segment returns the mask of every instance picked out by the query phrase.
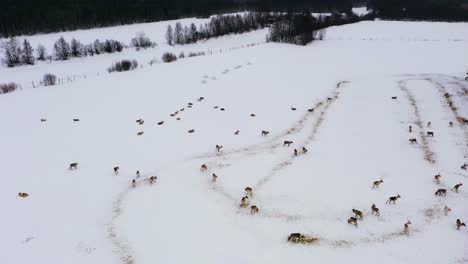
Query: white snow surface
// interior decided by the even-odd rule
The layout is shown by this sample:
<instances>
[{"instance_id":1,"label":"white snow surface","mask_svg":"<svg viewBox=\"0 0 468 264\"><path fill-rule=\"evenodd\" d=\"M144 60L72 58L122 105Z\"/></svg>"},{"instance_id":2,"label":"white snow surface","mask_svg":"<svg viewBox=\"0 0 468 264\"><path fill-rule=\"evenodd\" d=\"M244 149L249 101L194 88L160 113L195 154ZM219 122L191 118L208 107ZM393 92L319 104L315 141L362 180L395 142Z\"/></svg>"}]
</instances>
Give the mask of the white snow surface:
<instances>
[{"instance_id":1,"label":"white snow surface","mask_svg":"<svg viewBox=\"0 0 468 264\"><path fill-rule=\"evenodd\" d=\"M3 213L1 218L0 257L2 263L121 263L125 264L156 263L345 263L468 263L468 228L455 229L456 218L468 223L468 172L459 168L468 158L468 127L455 118L468 118L468 84L464 79L468 64L467 23L440 23L371 21L329 28L325 40L302 46L264 42L266 30L224 37L186 46L169 47L162 43L167 22L62 33L68 38L75 36L83 41L110 38L128 41L137 31L144 31L160 44L157 48L139 52L127 50L122 53L0 70L0 83L14 81L22 84L23 90L0 96L0 200ZM167 51L202 51L213 50L211 55L184 59L168 64L147 65L149 61ZM136 58L144 66L131 72L107 74L106 67L120 58ZM56 86L31 88L47 71L61 76L87 75ZM250 203L261 209L256 216L238 205L247 185L254 189ZM319 239L314 245L289 244L286 237L295 231ZM364 211L364 218L356 227L346 223L354 208ZM61 33L28 37L32 41L50 45ZM402 234L404 222L411 220L409 237ZM402 195L395 205L386 204L389 196ZM443 96L447 91L457 110L452 110ZM380 208L381 216L372 215L370 207L374 203ZM438 188L447 188L447 197L434 196ZM378 189L372 189L372 182L382 178L384 182ZM442 174L440 187L432 181L436 173ZM464 183L458 193L450 190L457 183ZM447 216L442 212L445 204L453 210ZM147 177L158 176L156 183L150 185ZM67 169L72 162L79 162L76 170ZM419 144L409 145L408 138L416 138ZM294 141L290 147L282 147L285 140ZM220 153L216 153L216 144L225 146ZM119 175L114 175L113 166L120 166ZM425 137L427 131L434 131L435 137ZM212 183L212 172L218 176L218 182ZM29 193L27 198L18 197L18 192ZM261 137L261 130L268 130L271 134ZM207 164L208 171L199 171L202 164ZM134 121L140 118L146 121L142 126ZM299 149L299 156L293 156L293 149ZM130 183L136 177L135 189ZM169 115L179 110L176 118ZM302 155L302 146L309 151Z\"/></svg>"}]
</instances>

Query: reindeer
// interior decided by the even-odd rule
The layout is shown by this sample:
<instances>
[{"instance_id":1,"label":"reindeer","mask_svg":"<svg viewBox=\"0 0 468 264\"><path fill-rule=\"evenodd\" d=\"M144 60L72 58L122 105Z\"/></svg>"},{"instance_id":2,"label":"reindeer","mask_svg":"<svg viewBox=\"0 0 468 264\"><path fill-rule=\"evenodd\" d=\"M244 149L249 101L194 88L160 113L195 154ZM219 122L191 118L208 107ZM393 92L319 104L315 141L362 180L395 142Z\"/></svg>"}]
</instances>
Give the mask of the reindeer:
<instances>
[{"instance_id":1,"label":"reindeer","mask_svg":"<svg viewBox=\"0 0 468 264\"><path fill-rule=\"evenodd\" d=\"M253 205L249 208L251 208L251 213L252 215L258 213L259 211L258 207L255 205Z\"/></svg>"},{"instance_id":2,"label":"reindeer","mask_svg":"<svg viewBox=\"0 0 468 264\"><path fill-rule=\"evenodd\" d=\"M221 145L216 145L216 149L218 153L219 152L222 150L223 146Z\"/></svg>"},{"instance_id":3,"label":"reindeer","mask_svg":"<svg viewBox=\"0 0 468 264\"><path fill-rule=\"evenodd\" d=\"M240 205L240 207L246 208L249 204L249 198L247 196L243 196L245 197L242 197Z\"/></svg>"},{"instance_id":4,"label":"reindeer","mask_svg":"<svg viewBox=\"0 0 468 264\"><path fill-rule=\"evenodd\" d=\"M205 172L208 168L206 164L202 164L200 168L201 173L202 172Z\"/></svg>"},{"instance_id":5,"label":"reindeer","mask_svg":"<svg viewBox=\"0 0 468 264\"><path fill-rule=\"evenodd\" d=\"M465 170L467 170L467 166L468 166L465 162L460 168L460 169Z\"/></svg>"},{"instance_id":6,"label":"reindeer","mask_svg":"<svg viewBox=\"0 0 468 264\"><path fill-rule=\"evenodd\" d=\"M136 181L137 180L133 179L131 185L132 183L132 187L135 188L136 186Z\"/></svg>"},{"instance_id":7,"label":"reindeer","mask_svg":"<svg viewBox=\"0 0 468 264\"><path fill-rule=\"evenodd\" d=\"M48 120L44 119L41 119L41 122L46 122Z\"/></svg>"},{"instance_id":8,"label":"reindeer","mask_svg":"<svg viewBox=\"0 0 468 264\"><path fill-rule=\"evenodd\" d=\"M177 122L178 121L182 119L179 117L176 118Z\"/></svg>"},{"instance_id":9,"label":"reindeer","mask_svg":"<svg viewBox=\"0 0 468 264\"><path fill-rule=\"evenodd\" d=\"M284 147L285 146L289 147L293 142L294 141L284 141L283 146Z\"/></svg>"},{"instance_id":10,"label":"reindeer","mask_svg":"<svg viewBox=\"0 0 468 264\"><path fill-rule=\"evenodd\" d=\"M409 133L412 133L412 127L413 126L409 125Z\"/></svg>"},{"instance_id":11,"label":"reindeer","mask_svg":"<svg viewBox=\"0 0 468 264\"><path fill-rule=\"evenodd\" d=\"M145 132L141 131L136 134L139 136L140 136L144 134L144 133Z\"/></svg>"},{"instance_id":12,"label":"reindeer","mask_svg":"<svg viewBox=\"0 0 468 264\"><path fill-rule=\"evenodd\" d=\"M212 175L212 182L216 182L218 177L214 172Z\"/></svg>"},{"instance_id":13,"label":"reindeer","mask_svg":"<svg viewBox=\"0 0 468 264\"><path fill-rule=\"evenodd\" d=\"M305 147L302 147L302 150L305 155L308 151Z\"/></svg>"},{"instance_id":14,"label":"reindeer","mask_svg":"<svg viewBox=\"0 0 468 264\"><path fill-rule=\"evenodd\" d=\"M187 108L192 108L192 105L188 105Z\"/></svg>"},{"instance_id":15,"label":"reindeer","mask_svg":"<svg viewBox=\"0 0 468 264\"><path fill-rule=\"evenodd\" d=\"M180 112L182 112L186 109L184 108L179 109Z\"/></svg>"},{"instance_id":16,"label":"reindeer","mask_svg":"<svg viewBox=\"0 0 468 264\"><path fill-rule=\"evenodd\" d=\"M409 225L412 224L408 219L407 221L404 225L403 232L403 234L409 236Z\"/></svg>"},{"instance_id":17,"label":"reindeer","mask_svg":"<svg viewBox=\"0 0 468 264\"><path fill-rule=\"evenodd\" d=\"M136 172L136 177L139 178L140 177L140 173L138 169Z\"/></svg>"},{"instance_id":18,"label":"reindeer","mask_svg":"<svg viewBox=\"0 0 468 264\"><path fill-rule=\"evenodd\" d=\"M438 175L437 173L434 177L434 181L438 186L440 183L440 179L441 177L440 172Z\"/></svg>"},{"instance_id":19,"label":"reindeer","mask_svg":"<svg viewBox=\"0 0 468 264\"><path fill-rule=\"evenodd\" d=\"M253 113L250 114L251 117L255 117L256 115Z\"/></svg>"},{"instance_id":20,"label":"reindeer","mask_svg":"<svg viewBox=\"0 0 468 264\"><path fill-rule=\"evenodd\" d=\"M204 97L200 97L196 100L200 102L205 99L204 98Z\"/></svg>"},{"instance_id":21,"label":"reindeer","mask_svg":"<svg viewBox=\"0 0 468 264\"><path fill-rule=\"evenodd\" d=\"M446 196L446 189L438 189L435 193L436 196Z\"/></svg>"},{"instance_id":22,"label":"reindeer","mask_svg":"<svg viewBox=\"0 0 468 264\"><path fill-rule=\"evenodd\" d=\"M313 112L314 110L314 108L311 108L306 111L310 112Z\"/></svg>"},{"instance_id":23,"label":"reindeer","mask_svg":"<svg viewBox=\"0 0 468 264\"><path fill-rule=\"evenodd\" d=\"M363 214L360 210L354 209L352 209L352 211L355 215L355 217L362 221L363 219Z\"/></svg>"},{"instance_id":24,"label":"reindeer","mask_svg":"<svg viewBox=\"0 0 468 264\"><path fill-rule=\"evenodd\" d=\"M246 187L245 190L247 196L253 197L253 191L251 187Z\"/></svg>"},{"instance_id":25,"label":"reindeer","mask_svg":"<svg viewBox=\"0 0 468 264\"><path fill-rule=\"evenodd\" d=\"M451 208L449 208L446 204L444 207L444 215L447 216L450 211L451 213Z\"/></svg>"},{"instance_id":26,"label":"reindeer","mask_svg":"<svg viewBox=\"0 0 468 264\"><path fill-rule=\"evenodd\" d=\"M148 179L150 184L154 184L152 183L156 182L157 178L157 176L150 176L152 177L148 177L150 178Z\"/></svg>"},{"instance_id":27,"label":"reindeer","mask_svg":"<svg viewBox=\"0 0 468 264\"><path fill-rule=\"evenodd\" d=\"M402 197L398 194L396 195L398 196L393 196L389 197L389 198L386 203L387 204L391 204L393 201L393 204L395 204L397 200L398 199Z\"/></svg>"},{"instance_id":28,"label":"reindeer","mask_svg":"<svg viewBox=\"0 0 468 264\"><path fill-rule=\"evenodd\" d=\"M358 219L355 217L350 217L347 222L349 223L347 224L354 224L357 229L358 224L357 223Z\"/></svg>"},{"instance_id":29,"label":"reindeer","mask_svg":"<svg viewBox=\"0 0 468 264\"><path fill-rule=\"evenodd\" d=\"M294 149L294 155L297 156L298 156L298 152L297 149Z\"/></svg>"},{"instance_id":30,"label":"reindeer","mask_svg":"<svg viewBox=\"0 0 468 264\"><path fill-rule=\"evenodd\" d=\"M331 100L334 98L329 97L327 98L327 102L333 101Z\"/></svg>"},{"instance_id":31,"label":"reindeer","mask_svg":"<svg viewBox=\"0 0 468 264\"><path fill-rule=\"evenodd\" d=\"M73 119L74 122L79 122L81 120L79 119Z\"/></svg>"},{"instance_id":32,"label":"reindeer","mask_svg":"<svg viewBox=\"0 0 468 264\"><path fill-rule=\"evenodd\" d=\"M234 134L237 135L239 135L240 131L238 130L236 130Z\"/></svg>"},{"instance_id":33,"label":"reindeer","mask_svg":"<svg viewBox=\"0 0 468 264\"><path fill-rule=\"evenodd\" d=\"M457 192L458 193L459 188L464 185L461 183L457 184L450 190Z\"/></svg>"},{"instance_id":34,"label":"reindeer","mask_svg":"<svg viewBox=\"0 0 468 264\"><path fill-rule=\"evenodd\" d=\"M219 106L215 106L212 108L217 109L219 108Z\"/></svg>"},{"instance_id":35,"label":"reindeer","mask_svg":"<svg viewBox=\"0 0 468 264\"><path fill-rule=\"evenodd\" d=\"M379 188L380 184L384 182L383 179L379 179L381 180L375 181L374 180L373 185L372 189L377 188Z\"/></svg>"},{"instance_id":36,"label":"reindeer","mask_svg":"<svg viewBox=\"0 0 468 264\"><path fill-rule=\"evenodd\" d=\"M453 127L453 122L451 120L449 123L449 127Z\"/></svg>"},{"instance_id":37,"label":"reindeer","mask_svg":"<svg viewBox=\"0 0 468 264\"><path fill-rule=\"evenodd\" d=\"M266 136L271 132L264 130L262 130L261 133L262 136Z\"/></svg>"},{"instance_id":38,"label":"reindeer","mask_svg":"<svg viewBox=\"0 0 468 264\"><path fill-rule=\"evenodd\" d=\"M156 124L160 125L163 125L164 123L164 121L161 121Z\"/></svg>"},{"instance_id":39,"label":"reindeer","mask_svg":"<svg viewBox=\"0 0 468 264\"><path fill-rule=\"evenodd\" d=\"M189 102L188 105L189 106L193 106L193 103Z\"/></svg>"},{"instance_id":40,"label":"reindeer","mask_svg":"<svg viewBox=\"0 0 468 264\"><path fill-rule=\"evenodd\" d=\"M28 193L20 192L18 194L19 197L25 198L29 196L29 194Z\"/></svg>"},{"instance_id":41,"label":"reindeer","mask_svg":"<svg viewBox=\"0 0 468 264\"><path fill-rule=\"evenodd\" d=\"M460 222L462 221L459 219L458 219L456 221L457 230L461 230L459 229L463 226L467 227L466 226L464 222Z\"/></svg>"},{"instance_id":42,"label":"reindeer","mask_svg":"<svg viewBox=\"0 0 468 264\"><path fill-rule=\"evenodd\" d=\"M397 96L392 96L391 99L396 100L397 98Z\"/></svg>"},{"instance_id":43,"label":"reindeer","mask_svg":"<svg viewBox=\"0 0 468 264\"><path fill-rule=\"evenodd\" d=\"M69 166L69 170L74 170L78 168L78 163L71 163Z\"/></svg>"},{"instance_id":44,"label":"reindeer","mask_svg":"<svg viewBox=\"0 0 468 264\"><path fill-rule=\"evenodd\" d=\"M225 111L225 108L220 108L220 111Z\"/></svg>"},{"instance_id":45,"label":"reindeer","mask_svg":"<svg viewBox=\"0 0 468 264\"><path fill-rule=\"evenodd\" d=\"M417 139L415 138L410 138L409 140L410 144L417 144Z\"/></svg>"},{"instance_id":46,"label":"reindeer","mask_svg":"<svg viewBox=\"0 0 468 264\"><path fill-rule=\"evenodd\" d=\"M188 133L194 133L196 131L193 129L189 130L188 129Z\"/></svg>"},{"instance_id":47,"label":"reindeer","mask_svg":"<svg viewBox=\"0 0 468 264\"><path fill-rule=\"evenodd\" d=\"M291 107L292 112L293 111L294 111L298 110L294 107Z\"/></svg>"},{"instance_id":48,"label":"reindeer","mask_svg":"<svg viewBox=\"0 0 468 264\"><path fill-rule=\"evenodd\" d=\"M430 128L432 124L430 121L427 123L427 127L429 127Z\"/></svg>"},{"instance_id":49,"label":"reindeer","mask_svg":"<svg viewBox=\"0 0 468 264\"><path fill-rule=\"evenodd\" d=\"M434 132L430 131L427 131L427 136L434 137Z\"/></svg>"},{"instance_id":50,"label":"reindeer","mask_svg":"<svg viewBox=\"0 0 468 264\"><path fill-rule=\"evenodd\" d=\"M377 208L375 204L372 204L371 209L371 214L375 214L376 216L380 216L379 208Z\"/></svg>"},{"instance_id":51,"label":"reindeer","mask_svg":"<svg viewBox=\"0 0 468 264\"><path fill-rule=\"evenodd\" d=\"M115 175L118 175L119 166L115 166L117 167L114 167L114 171Z\"/></svg>"},{"instance_id":52,"label":"reindeer","mask_svg":"<svg viewBox=\"0 0 468 264\"><path fill-rule=\"evenodd\" d=\"M138 119L137 118L136 123L140 123L142 120L143 119Z\"/></svg>"},{"instance_id":53,"label":"reindeer","mask_svg":"<svg viewBox=\"0 0 468 264\"><path fill-rule=\"evenodd\" d=\"M144 120L141 121L137 124L142 125L144 124Z\"/></svg>"}]
</instances>

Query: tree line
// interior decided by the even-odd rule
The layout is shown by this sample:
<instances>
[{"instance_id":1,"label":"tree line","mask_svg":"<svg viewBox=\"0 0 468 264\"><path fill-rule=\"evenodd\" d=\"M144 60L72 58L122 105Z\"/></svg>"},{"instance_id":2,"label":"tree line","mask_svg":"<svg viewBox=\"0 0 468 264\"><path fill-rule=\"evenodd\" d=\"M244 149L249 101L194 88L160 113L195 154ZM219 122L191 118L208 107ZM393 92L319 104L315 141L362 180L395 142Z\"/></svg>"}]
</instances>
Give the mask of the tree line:
<instances>
[{"instance_id":1,"label":"tree line","mask_svg":"<svg viewBox=\"0 0 468 264\"><path fill-rule=\"evenodd\" d=\"M280 11L288 9L294 9L299 10L305 8L317 11L339 10L341 12L348 11L351 7L351 0L2 0L0 16L0 37L8 37L12 36L65 31L70 31L80 29L92 28L175 19L190 17L208 17L209 15L249 10L254 11Z\"/></svg>"},{"instance_id":2,"label":"tree line","mask_svg":"<svg viewBox=\"0 0 468 264\"><path fill-rule=\"evenodd\" d=\"M324 29L331 26L341 25L360 21L364 19L371 19L372 15L361 17L359 17L351 13L347 14L333 13L331 15L315 17L309 12L304 12L302 13L289 13L281 16L270 26L269 33L267 36L267 41L284 43L288 43L300 45L305 45L317 39L323 39L325 34Z\"/></svg>"},{"instance_id":3,"label":"tree line","mask_svg":"<svg viewBox=\"0 0 468 264\"><path fill-rule=\"evenodd\" d=\"M173 28L170 24L168 27L165 35L167 44L172 45L181 45L195 43L200 40L204 40L229 34L238 34L262 28L264 28L275 15L271 14L256 12L249 12L242 15L238 14L234 15L219 15L212 17L208 23L203 24L198 27L193 23L189 25L183 25L178 21Z\"/></svg>"}]
</instances>

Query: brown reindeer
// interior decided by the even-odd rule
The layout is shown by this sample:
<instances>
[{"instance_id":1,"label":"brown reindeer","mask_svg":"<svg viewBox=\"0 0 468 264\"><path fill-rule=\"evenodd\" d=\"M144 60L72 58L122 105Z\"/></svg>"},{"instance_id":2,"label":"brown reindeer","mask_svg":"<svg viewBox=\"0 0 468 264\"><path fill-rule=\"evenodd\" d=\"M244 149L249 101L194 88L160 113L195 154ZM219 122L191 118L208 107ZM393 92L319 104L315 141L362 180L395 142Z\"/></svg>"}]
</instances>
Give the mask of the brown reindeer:
<instances>
[{"instance_id":1,"label":"brown reindeer","mask_svg":"<svg viewBox=\"0 0 468 264\"><path fill-rule=\"evenodd\" d=\"M417 139L415 138L410 138L409 140L410 144L417 144Z\"/></svg>"},{"instance_id":2,"label":"brown reindeer","mask_svg":"<svg viewBox=\"0 0 468 264\"><path fill-rule=\"evenodd\" d=\"M221 145L216 145L216 149L218 153L219 152L222 150L223 146Z\"/></svg>"},{"instance_id":3,"label":"brown reindeer","mask_svg":"<svg viewBox=\"0 0 468 264\"><path fill-rule=\"evenodd\" d=\"M178 121L182 119L179 117L176 118L177 122Z\"/></svg>"},{"instance_id":4,"label":"brown reindeer","mask_svg":"<svg viewBox=\"0 0 468 264\"><path fill-rule=\"evenodd\" d=\"M427 123L427 127L431 128L432 123L430 121Z\"/></svg>"},{"instance_id":5,"label":"brown reindeer","mask_svg":"<svg viewBox=\"0 0 468 264\"><path fill-rule=\"evenodd\" d=\"M457 184L450 190L457 192L458 193L459 188L464 185L461 183Z\"/></svg>"},{"instance_id":6,"label":"brown reindeer","mask_svg":"<svg viewBox=\"0 0 468 264\"><path fill-rule=\"evenodd\" d=\"M136 186L136 181L134 178L132 181L132 187L135 188Z\"/></svg>"},{"instance_id":7,"label":"brown reindeer","mask_svg":"<svg viewBox=\"0 0 468 264\"><path fill-rule=\"evenodd\" d=\"M182 112L186 109L184 108L179 109L180 112Z\"/></svg>"},{"instance_id":8,"label":"brown reindeer","mask_svg":"<svg viewBox=\"0 0 468 264\"><path fill-rule=\"evenodd\" d=\"M288 146L288 147L294 142L292 141L284 141L283 146L284 148L284 146Z\"/></svg>"},{"instance_id":9,"label":"brown reindeer","mask_svg":"<svg viewBox=\"0 0 468 264\"><path fill-rule=\"evenodd\" d=\"M459 229L463 226L467 227L466 226L464 222L460 222L462 221L459 219L458 219L456 221L457 230L461 230Z\"/></svg>"},{"instance_id":10,"label":"brown reindeer","mask_svg":"<svg viewBox=\"0 0 468 264\"><path fill-rule=\"evenodd\" d=\"M435 195L440 196L446 196L446 189L438 189L435 193Z\"/></svg>"},{"instance_id":11,"label":"brown reindeer","mask_svg":"<svg viewBox=\"0 0 468 264\"><path fill-rule=\"evenodd\" d=\"M251 117L255 117L256 115L253 113L250 114Z\"/></svg>"},{"instance_id":12,"label":"brown reindeer","mask_svg":"<svg viewBox=\"0 0 468 264\"><path fill-rule=\"evenodd\" d=\"M69 166L69 170L74 170L78 168L78 163L71 163Z\"/></svg>"},{"instance_id":13,"label":"brown reindeer","mask_svg":"<svg viewBox=\"0 0 468 264\"><path fill-rule=\"evenodd\" d=\"M349 223L347 224L354 224L356 228L357 228L358 223L357 225L358 219L355 217L350 217L347 222Z\"/></svg>"},{"instance_id":14,"label":"brown reindeer","mask_svg":"<svg viewBox=\"0 0 468 264\"><path fill-rule=\"evenodd\" d=\"M141 121L137 124L142 125L144 124L144 120Z\"/></svg>"},{"instance_id":15,"label":"brown reindeer","mask_svg":"<svg viewBox=\"0 0 468 264\"><path fill-rule=\"evenodd\" d=\"M214 172L212 175L212 182L216 182L218 177Z\"/></svg>"},{"instance_id":16,"label":"brown reindeer","mask_svg":"<svg viewBox=\"0 0 468 264\"><path fill-rule=\"evenodd\" d=\"M379 188L380 184L384 182L383 179L379 179L381 180L375 181L374 180L373 185L372 189L377 188Z\"/></svg>"},{"instance_id":17,"label":"brown reindeer","mask_svg":"<svg viewBox=\"0 0 468 264\"><path fill-rule=\"evenodd\" d=\"M444 215L447 216L450 211L451 213L451 208L449 208L446 204L444 207Z\"/></svg>"},{"instance_id":18,"label":"brown reindeer","mask_svg":"<svg viewBox=\"0 0 468 264\"><path fill-rule=\"evenodd\" d=\"M163 125L164 123L164 121L161 121L156 124L160 125Z\"/></svg>"},{"instance_id":19,"label":"brown reindeer","mask_svg":"<svg viewBox=\"0 0 468 264\"><path fill-rule=\"evenodd\" d=\"M409 125L409 133L412 133L412 127L413 126Z\"/></svg>"},{"instance_id":20,"label":"brown reindeer","mask_svg":"<svg viewBox=\"0 0 468 264\"><path fill-rule=\"evenodd\" d=\"M291 233L288 237L288 241L293 242L298 242L305 236L300 233Z\"/></svg>"},{"instance_id":21,"label":"brown reindeer","mask_svg":"<svg viewBox=\"0 0 468 264\"><path fill-rule=\"evenodd\" d=\"M136 134L139 136L140 136L144 134L144 133L145 132L141 131Z\"/></svg>"},{"instance_id":22,"label":"brown reindeer","mask_svg":"<svg viewBox=\"0 0 468 264\"><path fill-rule=\"evenodd\" d=\"M188 133L194 133L196 131L193 129L189 130L188 129Z\"/></svg>"},{"instance_id":23,"label":"brown reindeer","mask_svg":"<svg viewBox=\"0 0 468 264\"><path fill-rule=\"evenodd\" d=\"M29 196L29 194L28 193L20 192L18 194L19 197L25 198Z\"/></svg>"},{"instance_id":24,"label":"brown reindeer","mask_svg":"<svg viewBox=\"0 0 468 264\"><path fill-rule=\"evenodd\" d=\"M397 98L397 96L392 96L391 99L396 100Z\"/></svg>"},{"instance_id":25,"label":"brown reindeer","mask_svg":"<svg viewBox=\"0 0 468 264\"><path fill-rule=\"evenodd\" d=\"M206 164L202 164L200 168L201 173L202 172L205 172L208 168Z\"/></svg>"},{"instance_id":26,"label":"brown reindeer","mask_svg":"<svg viewBox=\"0 0 468 264\"><path fill-rule=\"evenodd\" d=\"M249 204L249 198L247 196L243 196L245 197L242 197L240 205L240 207L246 208Z\"/></svg>"},{"instance_id":27,"label":"brown reindeer","mask_svg":"<svg viewBox=\"0 0 468 264\"><path fill-rule=\"evenodd\" d=\"M41 122L46 122L46 119L41 119Z\"/></svg>"},{"instance_id":28,"label":"brown reindeer","mask_svg":"<svg viewBox=\"0 0 468 264\"><path fill-rule=\"evenodd\" d=\"M142 120L143 119L138 119L137 118L136 123L140 123Z\"/></svg>"},{"instance_id":29,"label":"brown reindeer","mask_svg":"<svg viewBox=\"0 0 468 264\"><path fill-rule=\"evenodd\" d=\"M253 205L249 208L251 208L251 213L252 215L258 213L259 211L258 207L255 205Z\"/></svg>"},{"instance_id":30,"label":"brown reindeer","mask_svg":"<svg viewBox=\"0 0 468 264\"><path fill-rule=\"evenodd\" d=\"M389 198L386 203L387 204L391 204L393 202L394 205L398 199L402 197L398 194L396 195L398 196L394 196L390 197Z\"/></svg>"},{"instance_id":31,"label":"brown reindeer","mask_svg":"<svg viewBox=\"0 0 468 264\"><path fill-rule=\"evenodd\" d=\"M114 171L115 175L118 175L119 167L120 166L116 166L115 168L114 166Z\"/></svg>"},{"instance_id":32,"label":"brown reindeer","mask_svg":"<svg viewBox=\"0 0 468 264\"><path fill-rule=\"evenodd\" d=\"M225 108L220 108L220 111L225 111Z\"/></svg>"},{"instance_id":33,"label":"brown reindeer","mask_svg":"<svg viewBox=\"0 0 468 264\"><path fill-rule=\"evenodd\" d=\"M329 97L327 98L327 102L333 101L331 100L334 98Z\"/></svg>"},{"instance_id":34,"label":"brown reindeer","mask_svg":"<svg viewBox=\"0 0 468 264\"><path fill-rule=\"evenodd\" d=\"M261 133L262 136L266 136L271 132L264 130L262 130Z\"/></svg>"},{"instance_id":35,"label":"brown reindeer","mask_svg":"<svg viewBox=\"0 0 468 264\"><path fill-rule=\"evenodd\" d=\"M465 170L467 170L468 165L465 163L460 167L460 169Z\"/></svg>"},{"instance_id":36,"label":"brown reindeer","mask_svg":"<svg viewBox=\"0 0 468 264\"><path fill-rule=\"evenodd\" d=\"M437 173L434 177L434 181L438 186L440 183L440 179L441 177L440 172L438 175Z\"/></svg>"},{"instance_id":37,"label":"brown reindeer","mask_svg":"<svg viewBox=\"0 0 468 264\"><path fill-rule=\"evenodd\" d=\"M189 106L193 106L193 103L189 102L188 105Z\"/></svg>"},{"instance_id":38,"label":"brown reindeer","mask_svg":"<svg viewBox=\"0 0 468 264\"><path fill-rule=\"evenodd\" d=\"M306 111L310 112L313 112L314 110L314 108L311 108Z\"/></svg>"},{"instance_id":39,"label":"brown reindeer","mask_svg":"<svg viewBox=\"0 0 468 264\"><path fill-rule=\"evenodd\" d=\"M292 112L293 111L294 111L298 110L294 107L291 107Z\"/></svg>"},{"instance_id":40,"label":"brown reindeer","mask_svg":"<svg viewBox=\"0 0 468 264\"><path fill-rule=\"evenodd\" d=\"M79 119L73 119L74 122L79 122L81 120Z\"/></svg>"},{"instance_id":41,"label":"brown reindeer","mask_svg":"<svg viewBox=\"0 0 468 264\"><path fill-rule=\"evenodd\" d=\"M427 131L427 136L434 137L434 132L430 131Z\"/></svg>"},{"instance_id":42,"label":"brown reindeer","mask_svg":"<svg viewBox=\"0 0 468 264\"><path fill-rule=\"evenodd\" d=\"M371 214L375 214L376 216L380 216L380 213L379 208L377 208L375 204L372 204L371 209Z\"/></svg>"},{"instance_id":43,"label":"brown reindeer","mask_svg":"<svg viewBox=\"0 0 468 264\"><path fill-rule=\"evenodd\" d=\"M403 233L404 234L408 236L409 236L409 225L412 224L408 219L407 222L404 224Z\"/></svg>"},{"instance_id":44,"label":"brown reindeer","mask_svg":"<svg viewBox=\"0 0 468 264\"><path fill-rule=\"evenodd\" d=\"M251 187L246 187L245 190L247 196L253 197L253 191Z\"/></svg>"},{"instance_id":45,"label":"brown reindeer","mask_svg":"<svg viewBox=\"0 0 468 264\"><path fill-rule=\"evenodd\" d=\"M234 134L237 135L239 135L240 131L238 130L236 130Z\"/></svg>"},{"instance_id":46,"label":"brown reindeer","mask_svg":"<svg viewBox=\"0 0 468 264\"><path fill-rule=\"evenodd\" d=\"M355 215L355 217L362 221L363 219L363 214L360 210L354 209L352 209L352 211Z\"/></svg>"}]
</instances>

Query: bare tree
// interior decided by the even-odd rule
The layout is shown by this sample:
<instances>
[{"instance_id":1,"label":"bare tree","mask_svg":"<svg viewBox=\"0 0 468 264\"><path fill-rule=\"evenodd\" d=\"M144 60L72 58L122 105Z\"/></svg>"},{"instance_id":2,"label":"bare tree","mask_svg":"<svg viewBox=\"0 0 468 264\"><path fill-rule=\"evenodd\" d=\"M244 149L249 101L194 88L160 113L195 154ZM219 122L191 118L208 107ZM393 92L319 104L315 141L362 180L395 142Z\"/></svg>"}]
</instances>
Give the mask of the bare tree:
<instances>
[{"instance_id":1,"label":"bare tree","mask_svg":"<svg viewBox=\"0 0 468 264\"><path fill-rule=\"evenodd\" d=\"M175 26L174 35L174 40L175 44L183 44L183 35L182 30L183 30L182 26L180 22L177 22Z\"/></svg>"},{"instance_id":2,"label":"bare tree","mask_svg":"<svg viewBox=\"0 0 468 264\"><path fill-rule=\"evenodd\" d=\"M1 43L1 47L4 55L3 62L7 67L13 67L20 64L21 54L21 50L19 42L16 38L12 37L11 38Z\"/></svg>"},{"instance_id":3,"label":"bare tree","mask_svg":"<svg viewBox=\"0 0 468 264\"><path fill-rule=\"evenodd\" d=\"M168 25L165 37L166 37L167 44L172 46L174 43L174 33L171 25Z\"/></svg>"},{"instance_id":4,"label":"bare tree","mask_svg":"<svg viewBox=\"0 0 468 264\"><path fill-rule=\"evenodd\" d=\"M142 48L144 48L144 49L156 46L156 43L152 42L149 37L146 36L144 32L138 32L135 38L132 38L131 42L132 46L139 50Z\"/></svg>"},{"instance_id":5,"label":"bare tree","mask_svg":"<svg viewBox=\"0 0 468 264\"><path fill-rule=\"evenodd\" d=\"M56 59L61 60L68 60L69 57L71 52L70 45L69 43L65 41L63 37L61 37L55 42L54 47L54 55Z\"/></svg>"},{"instance_id":6,"label":"bare tree","mask_svg":"<svg viewBox=\"0 0 468 264\"><path fill-rule=\"evenodd\" d=\"M44 61L46 59L47 55L46 48L41 44L39 44L36 49L36 56L37 60Z\"/></svg>"},{"instance_id":7,"label":"bare tree","mask_svg":"<svg viewBox=\"0 0 468 264\"><path fill-rule=\"evenodd\" d=\"M49 86L57 84L56 83L57 77L53 74L45 74L43 77L43 83L45 86Z\"/></svg>"},{"instance_id":8,"label":"bare tree","mask_svg":"<svg viewBox=\"0 0 468 264\"><path fill-rule=\"evenodd\" d=\"M21 63L23 64L34 65L35 61L35 59L33 53L34 50L33 49L29 42L25 39L24 38L23 44L23 48L21 54Z\"/></svg>"},{"instance_id":9,"label":"bare tree","mask_svg":"<svg viewBox=\"0 0 468 264\"><path fill-rule=\"evenodd\" d=\"M71 41L70 45L71 51L71 55L74 57L79 57L83 56L84 46L80 42L73 38Z\"/></svg>"}]
</instances>

